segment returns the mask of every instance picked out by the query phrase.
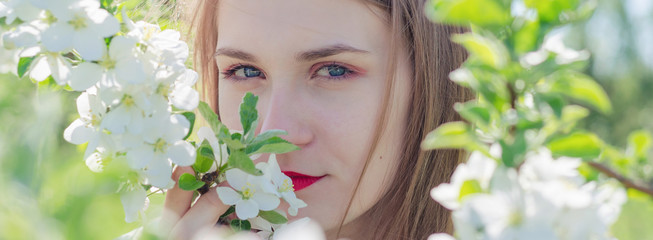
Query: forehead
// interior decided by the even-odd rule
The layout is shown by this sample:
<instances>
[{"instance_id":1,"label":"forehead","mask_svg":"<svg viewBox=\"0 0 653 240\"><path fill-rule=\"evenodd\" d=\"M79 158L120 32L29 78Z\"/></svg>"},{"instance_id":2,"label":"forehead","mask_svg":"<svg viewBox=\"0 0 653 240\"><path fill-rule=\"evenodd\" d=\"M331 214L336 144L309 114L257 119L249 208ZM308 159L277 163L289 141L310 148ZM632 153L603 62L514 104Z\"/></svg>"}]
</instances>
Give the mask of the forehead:
<instances>
[{"instance_id":1,"label":"forehead","mask_svg":"<svg viewBox=\"0 0 653 240\"><path fill-rule=\"evenodd\" d=\"M272 46L281 50L289 50L294 49L300 51L327 45L344 44L372 52L387 49L390 36L390 29L380 9L366 4L362 1L352 0L223 0L219 2L217 11L218 31L218 47L245 47L249 49Z\"/></svg>"}]
</instances>

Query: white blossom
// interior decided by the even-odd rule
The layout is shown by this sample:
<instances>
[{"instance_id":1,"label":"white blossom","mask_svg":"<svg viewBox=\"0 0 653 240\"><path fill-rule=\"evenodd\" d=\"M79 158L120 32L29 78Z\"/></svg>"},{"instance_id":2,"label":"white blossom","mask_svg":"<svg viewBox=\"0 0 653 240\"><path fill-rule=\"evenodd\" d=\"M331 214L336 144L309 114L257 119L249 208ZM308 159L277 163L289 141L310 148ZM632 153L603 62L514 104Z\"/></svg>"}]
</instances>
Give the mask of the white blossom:
<instances>
[{"instance_id":1,"label":"white blossom","mask_svg":"<svg viewBox=\"0 0 653 240\"><path fill-rule=\"evenodd\" d=\"M487 189L484 185L482 191L471 194L459 200L452 214L457 239L561 239L565 240L578 239L611 239L609 228L617 219L620 209L626 198L624 190L608 183L598 187L596 182L585 183L577 169L580 164L580 159L562 157L554 159L549 150L544 148L526 153L526 159L517 172L516 168L498 167L493 169ZM446 206L454 194L445 199L440 193L448 193L439 189L442 185L434 189L434 198ZM452 184L446 185L449 192L459 192L461 188L453 183L457 180L452 179ZM471 158L467 166L461 165L456 171L469 168L472 163Z\"/></svg>"},{"instance_id":2,"label":"white blossom","mask_svg":"<svg viewBox=\"0 0 653 240\"><path fill-rule=\"evenodd\" d=\"M77 109L80 117L69 125L64 132L64 139L74 144L80 144L88 142L87 152L84 157L88 157L99 144L100 139L103 134L100 128L101 121L106 112L106 106L102 103L97 95L87 92L83 92L77 99Z\"/></svg>"},{"instance_id":3,"label":"white blossom","mask_svg":"<svg viewBox=\"0 0 653 240\"><path fill-rule=\"evenodd\" d=\"M264 187L260 187L267 181L261 176L254 176L246 173L239 169L230 169L225 172L228 183L234 188L226 187L219 187L216 189L219 197L224 204L229 205L235 205L235 210L237 217L244 220L255 217L258 215L259 210L268 211L275 209L280 203L279 198L275 195L264 191Z\"/></svg>"},{"instance_id":4,"label":"white blossom","mask_svg":"<svg viewBox=\"0 0 653 240\"><path fill-rule=\"evenodd\" d=\"M22 24L18 26L14 29L6 32L2 34L3 47L9 49L24 48L38 46L38 44L41 40L41 32L48 26L43 23L39 21L33 21L31 22Z\"/></svg>"},{"instance_id":5,"label":"white blossom","mask_svg":"<svg viewBox=\"0 0 653 240\"><path fill-rule=\"evenodd\" d=\"M181 166L188 166L194 163L196 154L195 149L191 144L181 139L188 133L190 124L186 118L180 115L173 115L166 119L162 118L153 119L146 127L143 133L143 138L144 142L131 148L126 154L127 162L132 169L143 169L143 173L147 176L148 183L160 188L169 188L171 181L172 166L171 163ZM166 131L161 131L161 129L166 129Z\"/></svg>"},{"instance_id":6,"label":"white blossom","mask_svg":"<svg viewBox=\"0 0 653 240\"><path fill-rule=\"evenodd\" d=\"M476 181L481 188L487 190L493 173L497 165L496 160L490 158L476 151L471 154L467 163L460 164L453 173L450 183L444 183L431 190L431 197L447 208L453 210L460 207L460 190L463 184L467 181ZM500 147L496 144L492 149L493 155L500 155Z\"/></svg>"},{"instance_id":7,"label":"white blossom","mask_svg":"<svg viewBox=\"0 0 653 240\"><path fill-rule=\"evenodd\" d=\"M6 17L5 22L7 25L12 24L17 18L25 22L27 22L38 19L41 14L42 10L33 5L31 1L25 0L10 0L6 2L0 2L0 17Z\"/></svg>"},{"instance_id":8,"label":"white blossom","mask_svg":"<svg viewBox=\"0 0 653 240\"><path fill-rule=\"evenodd\" d=\"M267 162L262 162L257 164L257 168L261 169L264 173L264 177L271 180L274 185L273 193L282 198L289 204L288 213L293 216L296 216L299 208L302 208L308 206L305 202L297 198L293 187L292 179L281 172L280 168L276 159L276 154L271 154Z\"/></svg>"},{"instance_id":9,"label":"white blossom","mask_svg":"<svg viewBox=\"0 0 653 240\"><path fill-rule=\"evenodd\" d=\"M128 84L136 84L144 82L147 76L146 76L143 65L136 55L136 42L123 36L115 36L111 42L108 51L104 50L102 59L97 64L89 62L84 62L80 64L73 70L73 74L70 80L70 86L75 90L82 91L94 85L101 80L114 83L111 87L120 88L124 88Z\"/></svg>"},{"instance_id":10,"label":"white blossom","mask_svg":"<svg viewBox=\"0 0 653 240\"><path fill-rule=\"evenodd\" d=\"M182 74L174 84L174 87L169 97L171 102L174 106L183 110L192 110L198 107L199 101L199 94L193 87L198 79L198 75L194 70L187 69L184 74Z\"/></svg>"},{"instance_id":11,"label":"white blossom","mask_svg":"<svg viewBox=\"0 0 653 240\"><path fill-rule=\"evenodd\" d=\"M111 15L105 10L100 8L100 2L96 0L78 0L72 1L68 0L66 1L42 1L43 6L52 13L57 19L42 35L42 41L45 47L50 51L55 52L68 51L74 48L85 60L100 60L102 56L105 45L104 38L109 37L115 34L119 31L119 23L116 18Z\"/></svg>"},{"instance_id":12,"label":"white blossom","mask_svg":"<svg viewBox=\"0 0 653 240\"><path fill-rule=\"evenodd\" d=\"M48 76L52 76L53 79L60 85L65 85L69 79L71 74L72 66L68 60L67 60L58 53L50 52L44 52L37 57L31 67L30 72L30 77L35 80L39 82L45 80Z\"/></svg>"},{"instance_id":13,"label":"white blossom","mask_svg":"<svg viewBox=\"0 0 653 240\"><path fill-rule=\"evenodd\" d=\"M126 190L121 193L120 198L123 205L124 210L125 214L125 221L129 223L138 220L139 214L143 214L145 209L146 209L149 201L147 197L147 192L143 187L138 184L132 186L128 186Z\"/></svg>"}]
</instances>

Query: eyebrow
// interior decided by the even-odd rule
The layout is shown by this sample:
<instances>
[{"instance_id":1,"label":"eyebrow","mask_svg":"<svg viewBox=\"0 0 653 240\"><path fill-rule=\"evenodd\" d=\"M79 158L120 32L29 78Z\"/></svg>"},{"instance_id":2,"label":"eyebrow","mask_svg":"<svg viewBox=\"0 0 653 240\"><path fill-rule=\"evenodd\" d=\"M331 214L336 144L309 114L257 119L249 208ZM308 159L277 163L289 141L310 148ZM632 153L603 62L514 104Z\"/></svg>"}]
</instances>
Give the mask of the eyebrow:
<instances>
[{"instance_id":1,"label":"eyebrow","mask_svg":"<svg viewBox=\"0 0 653 240\"><path fill-rule=\"evenodd\" d=\"M298 54L294 57L298 61L311 61L343 53L362 53L366 54L370 52L347 45L343 44L335 44L329 46L317 49L306 51ZM239 59L246 61L257 62L257 58L253 55L244 51L232 48L226 47L225 48L221 48L216 51L213 57L222 56L226 56Z\"/></svg>"}]
</instances>

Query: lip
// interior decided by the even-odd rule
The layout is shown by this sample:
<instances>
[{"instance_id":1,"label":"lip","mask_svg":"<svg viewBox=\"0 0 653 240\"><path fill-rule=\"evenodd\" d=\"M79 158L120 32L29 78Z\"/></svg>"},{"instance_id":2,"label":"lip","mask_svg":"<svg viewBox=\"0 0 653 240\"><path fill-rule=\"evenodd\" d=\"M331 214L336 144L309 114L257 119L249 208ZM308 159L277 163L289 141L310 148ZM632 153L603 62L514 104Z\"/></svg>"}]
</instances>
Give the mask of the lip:
<instances>
[{"instance_id":1,"label":"lip","mask_svg":"<svg viewBox=\"0 0 653 240\"><path fill-rule=\"evenodd\" d=\"M324 177L325 176L312 176L299 173L290 171L282 171L282 173L283 173L289 177L290 177L293 183L293 187L295 191L299 191L306 188L310 186Z\"/></svg>"}]
</instances>

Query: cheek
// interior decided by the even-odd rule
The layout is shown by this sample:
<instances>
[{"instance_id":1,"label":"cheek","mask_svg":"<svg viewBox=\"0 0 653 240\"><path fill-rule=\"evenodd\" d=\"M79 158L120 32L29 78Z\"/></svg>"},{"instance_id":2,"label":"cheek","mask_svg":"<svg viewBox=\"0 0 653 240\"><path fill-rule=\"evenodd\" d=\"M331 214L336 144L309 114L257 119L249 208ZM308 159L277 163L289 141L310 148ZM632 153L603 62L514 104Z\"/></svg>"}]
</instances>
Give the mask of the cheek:
<instances>
[{"instance_id":1,"label":"cheek","mask_svg":"<svg viewBox=\"0 0 653 240\"><path fill-rule=\"evenodd\" d=\"M328 154L333 155L337 169L339 170L338 177L349 179L356 178L362 169L365 160L374 135L374 127L378 118L381 106L380 105L382 94L380 90L382 86L375 86L370 83L372 79L367 79L360 84L367 86L356 91L327 98L326 98L314 108L321 110L319 111L320 116L314 119L317 131L316 140L320 144L324 146L323 151L328 151Z\"/></svg>"},{"instance_id":2,"label":"cheek","mask_svg":"<svg viewBox=\"0 0 653 240\"><path fill-rule=\"evenodd\" d=\"M393 183L399 162L402 158L403 144L404 142L410 98L410 80L407 66L402 66L399 70L394 86L394 92L389 101L387 122L385 123L385 127L381 129L380 137L360 184L352 204L351 215L346 218L350 220L356 218L376 204L380 198ZM373 125L369 125L368 129L376 130ZM375 132L372 132L371 138Z\"/></svg>"},{"instance_id":3,"label":"cheek","mask_svg":"<svg viewBox=\"0 0 653 240\"><path fill-rule=\"evenodd\" d=\"M230 84L224 84L220 81L218 89L218 104L219 102L218 111L221 122L226 125L229 129L236 130L242 130L242 127L240 123L239 112L239 106L241 101L244 94L240 91L235 91Z\"/></svg>"}]
</instances>

